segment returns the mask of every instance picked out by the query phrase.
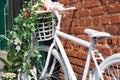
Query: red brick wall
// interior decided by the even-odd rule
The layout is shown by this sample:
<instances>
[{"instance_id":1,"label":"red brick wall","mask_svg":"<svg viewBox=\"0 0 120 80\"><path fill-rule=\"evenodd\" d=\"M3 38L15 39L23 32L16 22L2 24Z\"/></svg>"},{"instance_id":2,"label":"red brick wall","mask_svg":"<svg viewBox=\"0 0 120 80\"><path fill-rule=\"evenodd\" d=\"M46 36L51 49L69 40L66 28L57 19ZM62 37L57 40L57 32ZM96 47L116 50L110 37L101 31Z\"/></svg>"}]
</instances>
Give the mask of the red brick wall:
<instances>
[{"instance_id":1,"label":"red brick wall","mask_svg":"<svg viewBox=\"0 0 120 80\"><path fill-rule=\"evenodd\" d=\"M90 40L88 36L84 33L84 30L87 28L96 29L94 30L104 31L109 33L113 35L113 36L108 39L109 40L98 41L98 43L96 47L101 51L106 58L107 56L117 52L120 52L120 0L60 0L61 2L61 3L65 4L65 7L75 6L76 8L76 10L74 11L69 11L65 14L67 15L63 17L62 20L61 26L62 26L61 30L65 32L80 38L88 41ZM72 43L72 42L65 39L62 39L64 46L74 69L77 75L82 75L84 66L85 65L86 57L86 56L88 49L81 45L76 45L78 44ZM91 64L91 67L94 66L92 62Z\"/></svg>"}]
</instances>

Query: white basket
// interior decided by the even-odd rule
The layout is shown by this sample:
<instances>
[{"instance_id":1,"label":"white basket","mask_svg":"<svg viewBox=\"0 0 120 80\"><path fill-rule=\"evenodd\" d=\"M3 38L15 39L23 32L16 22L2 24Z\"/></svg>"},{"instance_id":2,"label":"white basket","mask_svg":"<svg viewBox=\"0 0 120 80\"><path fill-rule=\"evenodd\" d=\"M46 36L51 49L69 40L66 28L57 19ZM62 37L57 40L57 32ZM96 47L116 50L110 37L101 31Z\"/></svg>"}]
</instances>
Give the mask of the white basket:
<instances>
[{"instance_id":1,"label":"white basket","mask_svg":"<svg viewBox=\"0 0 120 80\"><path fill-rule=\"evenodd\" d=\"M55 26L54 28L55 24L54 16L53 15L47 16L46 17L44 13L44 16L38 18L37 21L37 27L35 33L37 41L46 41L52 39L54 34L54 30Z\"/></svg>"}]
</instances>

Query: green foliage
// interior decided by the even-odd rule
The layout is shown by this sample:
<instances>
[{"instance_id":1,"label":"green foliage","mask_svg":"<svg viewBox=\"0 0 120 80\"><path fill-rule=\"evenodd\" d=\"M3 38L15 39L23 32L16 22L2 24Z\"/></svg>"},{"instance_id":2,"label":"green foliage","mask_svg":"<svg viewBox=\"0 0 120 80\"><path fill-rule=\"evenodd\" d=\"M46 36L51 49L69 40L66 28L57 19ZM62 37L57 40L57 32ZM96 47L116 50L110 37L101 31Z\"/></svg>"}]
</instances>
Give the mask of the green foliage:
<instances>
[{"instance_id":1,"label":"green foliage","mask_svg":"<svg viewBox=\"0 0 120 80\"><path fill-rule=\"evenodd\" d=\"M46 10L45 6L44 5L41 1L42 0L38 0L38 6L31 7L31 3L29 2L24 4L23 7L23 8L20 13L15 19L14 17L14 22L12 27L12 31L11 29L9 36L8 34L8 40L9 38L8 43L7 50L8 52L7 57L7 61L1 58L0 59L5 65L2 71L2 68L1 71L7 72L11 72L15 73L20 69L21 69L22 73L26 71L28 74L29 72L29 68L30 70L31 66L37 66L35 67L39 68L39 65L40 67L42 62L40 61L40 64L36 63L36 59L37 60L41 60L41 54L40 56L38 49L37 51L38 47L39 46L34 45L33 47L33 40L31 36L36 30L36 27L39 25L36 25L36 22L41 22L41 23L45 22L49 22L50 23L45 24L48 26L51 26L51 24L49 21L53 20L52 19L51 14L53 13L48 13L37 15L34 14L34 10ZM41 25L38 26L40 27L43 25L39 26ZM41 19L38 19L39 18Z\"/></svg>"},{"instance_id":2,"label":"green foliage","mask_svg":"<svg viewBox=\"0 0 120 80\"><path fill-rule=\"evenodd\" d=\"M5 67L6 71L11 72L15 72L19 69L21 68L22 69L26 69L26 70L30 68L31 66L31 64L29 63L33 62L29 59L32 57L35 57L39 55L39 52L37 50L38 47L34 45L33 47L32 43L32 39L31 37L32 33L36 30L36 23L37 15L34 15L33 11L31 11L31 3L29 2L30 3L25 3L22 10L21 9L21 13L14 19L14 23L11 31L9 35L8 36L9 39L8 44L7 50L8 50L7 58L8 62L9 65L5 65Z\"/></svg>"}]
</instances>

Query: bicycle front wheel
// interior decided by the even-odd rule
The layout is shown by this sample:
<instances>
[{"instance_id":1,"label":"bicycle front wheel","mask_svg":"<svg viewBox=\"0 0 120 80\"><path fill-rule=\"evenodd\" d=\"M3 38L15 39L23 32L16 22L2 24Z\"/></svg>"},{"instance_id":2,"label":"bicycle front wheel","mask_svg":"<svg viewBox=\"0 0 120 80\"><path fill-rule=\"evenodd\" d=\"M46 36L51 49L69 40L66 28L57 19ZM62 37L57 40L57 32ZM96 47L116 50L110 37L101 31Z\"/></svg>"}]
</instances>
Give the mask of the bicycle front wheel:
<instances>
[{"instance_id":1,"label":"bicycle front wheel","mask_svg":"<svg viewBox=\"0 0 120 80\"><path fill-rule=\"evenodd\" d=\"M109 57L103 62L101 63L99 67L100 67L101 72L104 79L105 80L120 80L120 53L116 54L115 54ZM93 75L93 79L91 80L102 80L99 75L98 71L96 70Z\"/></svg>"},{"instance_id":2,"label":"bicycle front wheel","mask_svg":"<svg viewBox=\"0 0 120 80\"><path fill-rule=\"evenodd\" d=\"M51 52L51 56L49 62L49 63L46 70L45 69L45 73L42 75L43 72L39 70L38 73L39 71L39 77L38 75L39 79L37 80L69 80L69 76L68 72L66 68L66 66L62 58L62 57L59 52L55 49L54 48ZM43 67L42 71L43 69L44 71L44 67L47 65L44 64ZM45 59L44 63L45 63L46 61ZM46 58L47 60L47 55Z\"/></svg>"}]
</instances>

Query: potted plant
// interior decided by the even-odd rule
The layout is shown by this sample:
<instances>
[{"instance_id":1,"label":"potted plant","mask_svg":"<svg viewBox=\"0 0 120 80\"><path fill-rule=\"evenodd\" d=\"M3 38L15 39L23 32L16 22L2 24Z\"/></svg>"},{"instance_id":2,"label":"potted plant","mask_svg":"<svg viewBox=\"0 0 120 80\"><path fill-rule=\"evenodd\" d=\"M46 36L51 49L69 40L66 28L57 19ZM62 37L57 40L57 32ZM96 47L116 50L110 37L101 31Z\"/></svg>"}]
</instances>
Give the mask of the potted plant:
<instances>
[{"instance_id":1,"label":"potted plant","mask_svg":"<svg viewBox=\"0 0 120 80\"><path fill-rule=\"evenodd\" d=\"M42 22L42 23L53 20L51 19L53 18L45 18L52 15L52 13L43 14L39 15L35 15L34 12L34 11L39 10L48 10L59 9L60 7L56 5L56 4L60 5L61 6L59 3L53 3L48 0L38 0L36 4L32 6L31 7L31 2L25 2L24 6L23 4L23 9L22 9L20 14L14 19L14 24L13 22L12 31L11 29L9 36L8 34L8 39L7 54L7 60L5 60L1 58L0 59L5 65L2 71L5 73L15 73L17 77L17 74L21 75L26 72L27 76L32 74L30 74L30 69L34 66L36 66L35 59L39 58L42 56L39 53L38 49L38 45L34 45L33 43L33 39L37 39L38 41L37 33L35 37L32 37L32 34L37 31L38 26L41 27L39 26L41 25L37 25L38 21ZM51 4L52 6L50 8L50 4L47 2L50 2ZM49 24L47 24L47 26L51 25L51 23ZM40 19L37 18L41 17L40 18ZM7 75L9 74L4 74ZM23 76L19 77L20 78Z\"/></svg>"},{"instance_id":2,"label":"potted plant","mask_svg":"<svg viewBox=\"0 0 120 80\"><path fill-rule=\"evenodd\" d=\"M36 27L36 20L37 16L35 15L34 14L31 9L31 3L29 2L25 2L24 6L23 4L23 9L22 9L20 14L14 19L14 23L13 24L12 29L8 35L8 40L9 38L7 48L7 60L5 60L1 58L0 59L4 64L5 62L5 66L4 66L2 71L5 73L14 73L18 74L18 70L22 70L19 72L22 73L27 72L29 75L29 69L35 64L31 64L31 58L35 57L37 57L35 56L40 57L39 51L36 49L38 48L37 45L35 45L33 46L32 42L33 40L31 36L34 31L35 33ZM6 74L4 75L8 75L10 74ZM5 80L4 76L3 77Z\"/></svg>"}]
</instances>

